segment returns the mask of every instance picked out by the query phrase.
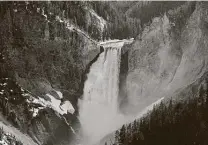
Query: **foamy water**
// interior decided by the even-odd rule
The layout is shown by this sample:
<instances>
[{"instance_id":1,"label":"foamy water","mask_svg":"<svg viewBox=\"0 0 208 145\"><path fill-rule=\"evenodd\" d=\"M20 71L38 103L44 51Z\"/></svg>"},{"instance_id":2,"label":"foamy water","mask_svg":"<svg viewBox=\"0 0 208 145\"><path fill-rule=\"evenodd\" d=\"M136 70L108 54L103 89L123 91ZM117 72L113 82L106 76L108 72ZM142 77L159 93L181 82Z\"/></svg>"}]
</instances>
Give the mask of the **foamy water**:
<instances>
[{"instance_id":1,"label":"foamy water","mask_svg":"<svg viewBox=\"0 0 208 145\"><path fill-rule=\"evenodd\" d=\"M84 88L83 99L79 101L79 119L81 123L82 128L81 132L82 144L87 145L91 145L95 144L99 141L106 135L112 132L117 129L126 122L127 118L120 113L118 109L119 79L120 67L121 53L121 49L125 41L119 41L117 42L110 42L106 44L104 52L100 54L98 60L91 66L89 74L87 75L87 79L85 83Z\"/></svg>"}]
</instances>

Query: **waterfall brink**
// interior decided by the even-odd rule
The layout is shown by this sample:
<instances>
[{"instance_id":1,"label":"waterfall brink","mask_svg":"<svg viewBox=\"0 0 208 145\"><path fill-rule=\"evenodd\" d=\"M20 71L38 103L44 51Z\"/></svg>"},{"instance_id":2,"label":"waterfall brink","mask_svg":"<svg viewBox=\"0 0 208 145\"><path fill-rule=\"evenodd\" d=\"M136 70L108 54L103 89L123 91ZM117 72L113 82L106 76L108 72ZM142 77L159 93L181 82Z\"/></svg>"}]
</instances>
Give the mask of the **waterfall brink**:
<instances>
[{"instance_id":1,"label":"waterfall brink","mask_svg":"<svg viewBox=\"0 0 208 145\"><path fill-rule=\"evenodd\" d=\"M84 89L83 100L79 100L79 118L81 123L82 129L82 139L84 145L90 145L94 144L104 137L107 134L113 131L118 127L117 125L119 121L118 116L119 116L118 105L119 80L120 65L121 53L121 47L117 48L106 48L104 52L100 54L99 58L96 62L91 65L90 71L87 77L88 77L85 83Z\"/></svg>"}]
</instances>

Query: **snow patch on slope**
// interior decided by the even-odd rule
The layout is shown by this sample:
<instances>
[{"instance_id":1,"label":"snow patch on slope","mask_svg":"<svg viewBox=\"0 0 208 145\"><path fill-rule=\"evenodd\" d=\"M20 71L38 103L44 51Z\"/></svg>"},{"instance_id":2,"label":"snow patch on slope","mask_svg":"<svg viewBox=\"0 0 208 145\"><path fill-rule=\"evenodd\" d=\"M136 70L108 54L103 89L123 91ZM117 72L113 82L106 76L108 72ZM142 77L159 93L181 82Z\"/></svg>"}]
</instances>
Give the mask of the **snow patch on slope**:
<instances>
[{"instance_id":1,"label":"snow patch on slope","mask_svg":"<svg viewBox=\"0 0 208 145\"><path fill-rule=\"evenodd\" d=\"M65 101L60 107L64 112L65 110L65 114L68 113L69 113L73 114L75 111L75 110L72 105L69 101Z\"/></svg>"},{"instance_id":2,"label":"snow patch on slope","mask_svg":"<svg viewBox=\"0 0 208 145\"><path fill-rule=\"evenodd\" d=\"M11 126L7 125L6 125L2 122L0 120L0 127L3 127L3 130L8 133L4 135L8 136L12 136L11 135L15 136L15 138L23 143L23 145L37 145L30 137L25 134L24 134L17 129ZM7 140L5 136L3 141L2 139L0 143L2 145L1 143L6 143L3 145L8 145L6 144L7 142ZM10 145L12 144L7 144L9 145Z\"/></svg>"},{"instance_id":3,"label":"snow patch on slope","mask_svg":"<svg viewBox=\"0 0 208 145\"><path fill-rule=\"evenodd\" d=\"M2 134L2 136L0 142L1 145L10 145L10 144L12 140L11 141L12 137L11 139L10 134ZM14 143L13 142L13 144L14 144Z\"/></svg>"},{"instance_id":4,"label":"snow patch on slope","mask_svg":"<svg viewBox=\"0 0 208 145\"><path fill-rule=\"evenodd\" d=\"M33 112L33 117L37 116L39 111L40 110L45 108L48 107L52 109L58 113L62 115L65 114L69 113L73 114L75 111L74 107L73 106L70 101L67 101L61 102L60 98L61 100L63 97L62 93L60 91L56 91L59 97L59 99L58 99L50 94L46 94L45 96L49 98L48 99L44 99L40 97L34 98L36 97L34 97L28 93L21 94L24 96L29 96L29 99L27 99L28 104L29 103L37 104L41 106L41 107L32 108L29 110Z\"/></svg>"},{"instance_id":5,"label":"snow patch on slope","mask_svg":"<svg viewBox=\"0 0 208 145\"><path fill-rule=\"evenodd\" d=\"M58 95L61 100L63 98L63 94L59 91L56 91L56 92Z\"/></svg>"},{"instance_id":6,"label":"snow patch on slope","mask_svg":"<svg viewBox=\"0 0 208 145\"><path fill-rule=\"evenodd\" d=\"M56 99L56 98L49 94L45 94L52 100L50 101L46 101L45 104L49 107L56 111L57 112L62 115L65 114L69 113L73 114L75 110L74 109L72 105L69 101L65 101L62 105L61 102L61 100Z\"/></svg>"},{"instance_id":7,"label":"snow patch on slope","mask_svg":"<svg viewBox=\"0 0 208 145\"><path fill-rule=\"evenodd\" d=\"M39 110L44 109L44 107L39 107L37 108L32 108L28 110L32 112L33 112L33 117L36 117L38 114Z\"/></svg>"}]
</instances>

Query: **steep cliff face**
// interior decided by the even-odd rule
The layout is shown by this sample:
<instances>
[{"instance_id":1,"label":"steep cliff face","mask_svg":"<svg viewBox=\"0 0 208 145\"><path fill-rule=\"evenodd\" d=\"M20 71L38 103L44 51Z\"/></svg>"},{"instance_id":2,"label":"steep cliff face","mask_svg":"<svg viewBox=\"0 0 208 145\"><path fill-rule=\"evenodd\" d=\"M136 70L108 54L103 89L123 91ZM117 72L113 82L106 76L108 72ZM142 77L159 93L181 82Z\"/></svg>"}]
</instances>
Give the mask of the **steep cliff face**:
<instances>
[{"instance_id":1,"label":"steep cliff face","mask_svg":"<svg viewBox=\"0 0 208 145\"><path fill-rule=\"evenodd\" d=\"M47 16L44 11L45 7L38 8L38 5L27 4L10 4L10 3L3 7L5 10L2 16L1 28L2 38L3 39L2 43L3 47L2 54L4 54L6 60L5 62L16 74L17 80L27 89L35 93L45 93L52 87L60 88L69 92L73 93L78 90L82 74L86 66L99 52L99 50L94 41L87 37L85 33L72 23L68 22L67 18L56 15L49 11L51 8L57 8L52 6L48 9ZM66 83L60 83L69 78L71 79ZM38 88L32 86L41 86L41 83L43 87ZM34 7L32 8L27 8L31 5ZM50 18L52 17L56 17L56 19ZM33 79L33 81L29 80Z\"/></svg>"},{"instance_id":2,"label":"steep cliff face","mask_svg":"<svg viewBox=\"0 0 208 145\"><path fill-rule=\"evenodd\" d=\"M97 45L95 40L86 32L88 27L93 26L98 32L102 31L104 23L98 15L93 10L87 9L85 3L68 2L65 6L65 3L47 2L0 2L0 20L0 32L1 36L0 47L0 95L1 111L5 119L23 132L28 134L39 144L57 145L68 144L76 134L76 129L79 122L76 117L77 111L77 100L82 94L82 88L85 80L83 78L89 63L100 53L100 49ZM84 24L81 22L88 22Z\"/></svg>"},{"instance_id":3,"label":"steep cliff face","mask_svg":"<svg viewBox=\"0 0 208 145\"><path fill-rule=\"evenodd\" d=\"M158 99L163 97L174 96L173 94L177 91L183 91L183 89L197 80L207 71L207 55L208 53L207 48L208 44L206 40L208 36L207 29L207 2L187 2L179 7L168 11L164 16L160 17L154 18L150 26L145 28L141 35L138 37L129 53L129 69L127 79L127 86L128 102L126 105L126 109L131 112L131 111L140 109Z\"/></svg>"}]
</instances>

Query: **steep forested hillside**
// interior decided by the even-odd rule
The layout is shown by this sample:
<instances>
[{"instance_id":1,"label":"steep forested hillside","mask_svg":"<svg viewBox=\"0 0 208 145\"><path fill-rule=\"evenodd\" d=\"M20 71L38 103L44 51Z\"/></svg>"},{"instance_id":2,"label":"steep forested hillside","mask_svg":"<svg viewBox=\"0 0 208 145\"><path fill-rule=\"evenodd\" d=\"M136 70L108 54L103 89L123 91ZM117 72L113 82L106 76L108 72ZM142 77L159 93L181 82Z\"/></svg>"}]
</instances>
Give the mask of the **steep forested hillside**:
<instances>
[{"instance_id":1,"label":"steep forested hillside","mask_svg":"<svg viewBox=\"0 0 208 145\"><path fill-rule=\"evenodd\" d=\"M92 18L94 23L98 19L91 16L83 18L81 14L85 12L76 12L82 10L80 3L72 2L67 3L63 2L0 2L0 35L1 33L0 42L0 100L1 104L0 109L2 116L8 121L23 132L29 135L36 142L40 144L68 144L75 133L71 126L79 123L76 117L77 111L77 99L81 96L84 72L89 62L93 60L96 55L100 52L99 48L93 39L85 31L83 22ZM64 106L66 102L71 103L76 112L67 111L63 114L58 107ZM57 108L55 102L60 102Z\"/></svg>"},{"instance_id":2,"label":"steep forested hillside","mask_svg":"<svg viewBox=\"0 0 208 145\"><path fill-rule=\"evenodd\" d=\"M148 1L144 2L138 2L133 5L126 11L126 15L133 18L137 18L141 20L141 25L143 28L145 24L146 25L151 23L153 18L156 17L160 16L172 9L173 10L182 5L186 2L182 1L161 1L157 2L151 1Z\"/></svg>"},{"instance_id":3,"label":"steep forested hillside","mask_svg":"<svg viewBox=\"0 0 208 145\"><path fill-rule=\"evenodd\" d=\"M133 123L127 125L123 125L121 129L115 133L115 140L116 140L115 144L124 145L177 145L206 145L208 142L207 136L208 134L208 99L207 84L206 80L206 84L200 87L199 93L196 97L187 99L180 102L171 100L167 102L162 102L158 105L154 107L155 108L142 118L134 121Z\"/></svg>"},{"instance_id":4,"label":"steep forested hillside","mask_svg":"<svg viewBox=\"0 0 208 145\"><path fill-rule=\"evenodd\" d=\"M131 18L127 15L125 14L126 10L130 8L132 3L120 2L113 2L103 1L99 1L97 2L91 2L92 7L98 14L99 15L107 21L106 29L104 30L103 35L103 39L116 39L122 39L136 37L137 35L141 30L140 23L140 19L135 18Z\"/></svg>"}]
</instances>

